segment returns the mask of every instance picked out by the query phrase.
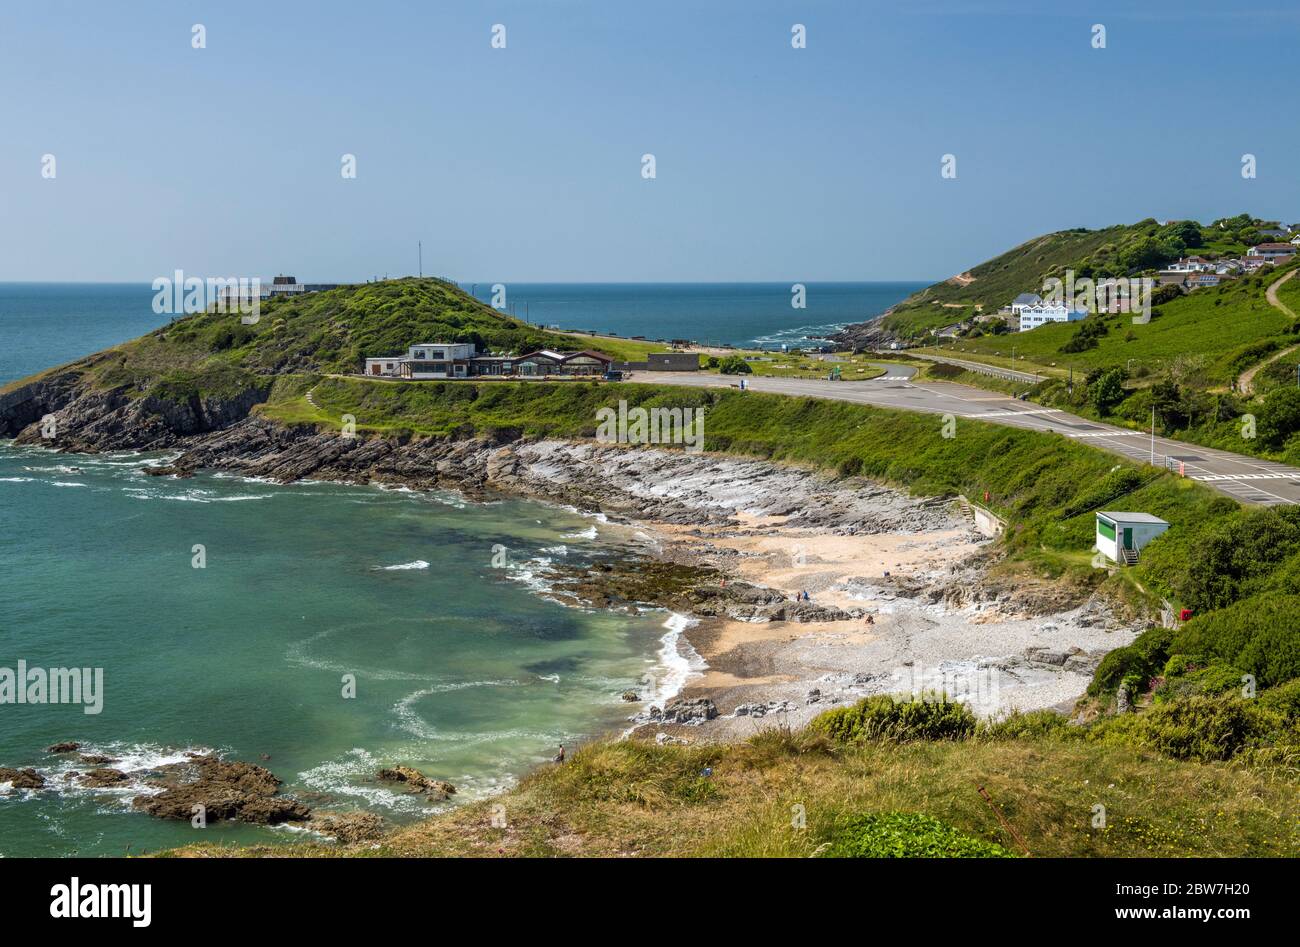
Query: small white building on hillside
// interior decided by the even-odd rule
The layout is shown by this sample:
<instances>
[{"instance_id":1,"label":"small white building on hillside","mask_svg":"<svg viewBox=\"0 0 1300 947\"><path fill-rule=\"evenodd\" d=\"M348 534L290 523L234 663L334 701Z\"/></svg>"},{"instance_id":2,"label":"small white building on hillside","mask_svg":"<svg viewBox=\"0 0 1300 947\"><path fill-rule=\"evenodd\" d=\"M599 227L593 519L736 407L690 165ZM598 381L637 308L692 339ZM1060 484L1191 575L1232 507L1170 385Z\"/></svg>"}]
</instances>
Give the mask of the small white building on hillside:
<instances>
[{"instance_id":1,"label":"small white building on hillside","mask_svg":"<svg viewBox=\"0 0 1300 947\"><path fill-rule=\"evenodd\" d=\"M1096 513L1096 539L1095 548L1114 562L1131 564L1137 561L1137 554L1151 541L1169 528L1168 522L1146 513L1134 512L1101 511Z\"/></svg>"}]
</instances>

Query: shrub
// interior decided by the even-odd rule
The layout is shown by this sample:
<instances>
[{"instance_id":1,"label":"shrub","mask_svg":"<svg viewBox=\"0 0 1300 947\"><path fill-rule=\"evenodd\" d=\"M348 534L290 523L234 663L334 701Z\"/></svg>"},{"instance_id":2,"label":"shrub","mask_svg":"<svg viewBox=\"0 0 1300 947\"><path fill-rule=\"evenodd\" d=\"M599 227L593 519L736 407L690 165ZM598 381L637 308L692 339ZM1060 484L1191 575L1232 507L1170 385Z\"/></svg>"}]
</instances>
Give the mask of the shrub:
<instances>
[{"instance_id":1,"label":"shrub","mask_svg":"<svg viewBox=\"0 0 1300 947\"><path fill-rule=\"evenodd\" d=\"M841 821L832 829L828 847L822 851L822 857L859 858L1007 858L1016 856L999 845L967 835L947 824L920 813L888 812L858 816Z\"/></svg>"},{"instance_id":2,"label":"shrub","mask_svg":"<svg viewBox=\"0 0 1300 947\"><path fill-rule=\"evenodd\" d=\"M752 368L742 356L738 355L729 355L722 359L719 364L719 369L721 373L730 375L737 374L752 374Z\"/></svg>"},{"instance_id":3,"label":"shrub","mask_svg":"<svg viewBox=\"0 0 1300 947\"><path fill-rule=\"evenodd\" d=\"M1300 612L1300 595L1262 594L1192 620L1179 630L1173 641L1177 651L1200 658L1207 664L1213 661L1234 666L1255 676L1260 687L1270 687L1300 677L1300 631L1297 627L1297 616Z\"/></svg>"},{"instance_id":4,"label":"shrub","mask_svg":"<svg viewBox=\"0 0 1300 947\"><path fill-rule=\"evenodd\" d=\"M1029 712L1015 711L1003 719L986 723L979 728L979 735L983 738L996 740L1013 739L1028 739L1054 735L1059 735L1069 727L1065 717L1053 710L1038 710Z\"/></svg>"},{"instance_id":5,"label":"shrub","mask_svg":"<svg viewBox=\"0 0 1300 947\"><path fill-rule=\"evenodd\" d=\"M942 696L923 699L898 699L885 695L866 698L850 707L832 709L816 717L810 724L810 728L840 743L854 743L875 740L902 742L917 740L966 739L974 733L977 719L965 705Z\"/></svg>"},{"instance_id":6,"label":"shrub","mask_svg":"<svg viewBox=\"0 0 1300 947\"><path fill-rule=\"evenodd\" d=\"M1170 647L1173 637L1173 630L1161 627L1152 627L1141 634L1128 646L1114 650L1105 656L1099 665L1088 690L1088 695L1099 696L1113 694L1124 679L1148 680L1159 674L1168 660Z\"/></svg>"},{"instance_id":7,"label":"shrub","mask_svg":"<svg viewBox=\"0 0 1300 947\"><path fill-rule=\"evenodd\" d=\"M1294 680L1285 684L1265 690L1258 698L1261 707L1277 713L1292 726L1300 724L1300 680Z\"/></svg>"},{"instance_id":8,"label":"shrub","mask_svg":"<svg viewBox=\"0 0 1300 947\"><path fill-rule=\"evenodd\" d=\"M1234 696L1220 697L1194 696L1156 705L1144 712L1108 718L1089 728L1086 735L1088 740L1129 745L1150 749L1178 759L1213 760L1228 760L1246 748L1268 745L1279 736L1283 722L1281 715L1250 700Z\"/></svg>"}]
</instances>

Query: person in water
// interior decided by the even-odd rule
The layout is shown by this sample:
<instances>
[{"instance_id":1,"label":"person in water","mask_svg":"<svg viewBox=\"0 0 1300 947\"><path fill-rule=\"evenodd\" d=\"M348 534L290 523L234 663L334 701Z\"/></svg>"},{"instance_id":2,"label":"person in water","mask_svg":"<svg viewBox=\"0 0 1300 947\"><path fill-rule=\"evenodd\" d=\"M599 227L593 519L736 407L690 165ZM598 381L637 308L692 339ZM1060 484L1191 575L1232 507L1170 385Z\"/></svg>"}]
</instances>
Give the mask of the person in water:
<instances>
[{"instance_id":1,"label":"person in water","mask_svg":"<svg viewBox=\"0 0 1300 947\"><path fill-rule=\"evenodd\" d=\"M559 753L554 758L554 762L563 764L565 761L565 748L563 744L559 744Z\"/></svg>"}]
</instances>

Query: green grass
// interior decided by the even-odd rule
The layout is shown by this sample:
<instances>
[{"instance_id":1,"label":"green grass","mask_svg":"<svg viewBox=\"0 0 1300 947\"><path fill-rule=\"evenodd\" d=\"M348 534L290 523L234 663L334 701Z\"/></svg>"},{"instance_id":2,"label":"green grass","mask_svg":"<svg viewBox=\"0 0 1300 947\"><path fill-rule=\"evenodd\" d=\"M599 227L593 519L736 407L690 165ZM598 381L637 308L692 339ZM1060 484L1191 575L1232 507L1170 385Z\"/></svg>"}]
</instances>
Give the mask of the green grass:
<instances>
[{"instance_id":1,"label":"green grass","mask_svg":"<svg viewBox=\"0 0 1300 947\"><path fill-rule=\"evenodd\" d=\"M836 366L840 368L842 381L856 381L876 378L886 373L887 369L863 356L853 356L847 353L840 353L841 362L827 361L799 351L784 353L769 352L748 354L747 362L754 376L812 379L826 379Z\"/></svg>"}]
</instances>

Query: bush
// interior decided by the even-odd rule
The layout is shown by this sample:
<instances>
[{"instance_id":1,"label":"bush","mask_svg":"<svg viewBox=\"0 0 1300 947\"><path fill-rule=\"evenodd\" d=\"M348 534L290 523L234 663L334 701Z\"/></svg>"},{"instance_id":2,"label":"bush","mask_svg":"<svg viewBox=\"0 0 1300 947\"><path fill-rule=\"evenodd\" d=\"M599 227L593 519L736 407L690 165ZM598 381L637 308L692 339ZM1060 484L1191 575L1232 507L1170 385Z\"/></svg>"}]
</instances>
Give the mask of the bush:
<instances>
[{"instance_id":1,"label":"bush","mask_svg":"<svg viewBox=\"0 0 1300 947\"><path fill-rule=\"evenodd\" d=\"M729 355L722 359L719 364L719 369L722 374L734 375L735 374L752 374L752 368L742 356L736 355Z\"/></svg>"},{"instance_id":2,"label":"bush","mask_svg":"<svg viewBox=\"0 0 1300 947\"><path fill-rule=\"evenodd\" d=\"M1007 858L1016 856L999 845L967 835L947 824L920 813L889 812L858 816L841 821L833 829L829 845L822 853L822 857L857 858Z\"/></svg>"},{"instance_id":3,"label":"bush","mask_svg":"<svg viewBox=\"0 0 1300 947\"><path fill-rule=\"evenodd\" d=\"M1108 718L1089 728L1086 735L1089 741L1124 744L1153 750L1174 758L1207 761L1229 760L1247 748L1260 748L1273 743L1282 735L1284 721L1280 714L1260 705L1257 700L1248 700L1236 696L1220 697L1195 696L1153 706L1145 712Z\"/></svg>"},{"instance_id":4,"label":"bush","mask_svg":"<svg viewBox=\"0 0 1300 947\"><path fill-rule=\"evenodd\" d=\"M1059 735L1068 728L1067 718L1053 710L1038 710L1029 712L1015 711L1004 719L987 723L979 728L979 737L996 740L1028 739Z\"/></svg>"},{"instance_id":5,"label":"bush","mask_svg":"<svg viewBox=\"0 0 1300 947\"><path fill-rule=\"evenodd\" d=\"M1300 627L1296 624L1300 611L1300 596L1284 594L1262 594L1195 619L1180 628L1173 642L1177 651L1200 659L1207 665L1213 661L1231 665L1253 675L1260 687L1270 687L1300 677Z\"/></svg>"},{"instance_id":6,"label":"bush","mask_svg":"<svg viewBox=\"0 0 1300 947\"><path fill-rule=\"evenodd\" d=\"M1153 627L1138 636L1131 644L1108 653L1100 663L1087 692L1094 697L1114 694L1123 680L1136 678L1146 681L1158 676L1168 660L1174 633L1172 629Z\"/></svg>"},{"instance_id":7,"label":"bush","mask_svg":"<svg viewBox=\"0 0 1300 947\"><path fill-rule=\"evenodd\" d=\"M824 734L837 743L856 743L874 740L905 742L916 740L967 739L976 730L976 718L964 704L948 700L945 696L922 699L895 699L889 695L869 697L850 707L838 708L823 713L810 722L810 729Z\"/></svg>"},{"instance_id":8,"label":"bush","mask_svg":"<svg viewBox=\"0 0 1300 947\"><path fill-rule=\"evenodd\" d=\"M1239 669L1226 664L1212 663L1207 667L1198 659L1182 654L1175 654L1166 665L1162 682L1155 692L1155 700L1163 702L1197 695L1216 696L1231 694L1239 694L1243 686L1243 672Z\"/></svg>"}]
</instances>

